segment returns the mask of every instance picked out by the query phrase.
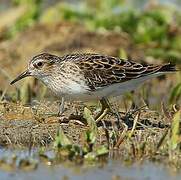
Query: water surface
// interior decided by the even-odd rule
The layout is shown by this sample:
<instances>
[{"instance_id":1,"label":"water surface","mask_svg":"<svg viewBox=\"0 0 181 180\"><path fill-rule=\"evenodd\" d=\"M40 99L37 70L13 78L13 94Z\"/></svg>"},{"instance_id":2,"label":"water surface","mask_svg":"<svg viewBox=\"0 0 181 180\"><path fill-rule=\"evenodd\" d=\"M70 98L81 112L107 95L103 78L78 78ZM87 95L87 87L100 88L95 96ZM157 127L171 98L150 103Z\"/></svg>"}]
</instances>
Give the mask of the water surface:
<instances>
[{"instance_id":1,"label":"water surface","mask_svg":"<svg viewBox=\"0 0 181 180\"><path fill-rule=\"evenodd\" d=\"M39 162L37 170L28 171L18 170L11 172L0 170L0 179L3 180L25 180L23 179L30 180L51 179L56 180L65 179L82 180L87 179L85 180L90 180L94 179L99 180L103 179L105 180L116 179L139 180L160 180L164 179L175 180L181 180L181 172L174 172L174 170L157 163L148 162L140 163L136 163L131 165L127 165L117 160L110 160L106 163L102 164L96 163L92 164L76 165L73 163L68 162L62 163L55 165L49 166ZM27 156L28 158L29 154L28 151L19 150L17 151L4 150L0 149L0 158L5 157L3 156L9 157L13 154L17 154L18 156L22 158ZM36 151L33 151L32 158L36 158ZM51 151L47 155L52 156L53 155Z\"/></svg>"}]
</instances>

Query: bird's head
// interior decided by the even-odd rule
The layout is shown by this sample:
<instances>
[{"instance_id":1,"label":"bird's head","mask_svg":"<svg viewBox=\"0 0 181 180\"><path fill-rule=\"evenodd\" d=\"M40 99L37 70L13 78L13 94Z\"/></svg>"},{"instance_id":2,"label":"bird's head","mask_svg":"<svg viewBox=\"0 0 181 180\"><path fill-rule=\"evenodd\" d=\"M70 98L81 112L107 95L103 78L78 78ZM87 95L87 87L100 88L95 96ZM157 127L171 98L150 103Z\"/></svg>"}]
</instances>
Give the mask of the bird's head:
<instances>
[{"instance_id":1,"label":"bird's head","mask_svg":"<svg viewBox=\"0 0 181 180\"><path fill-rule=\"evenodd\" d=\"M29 62L27 69L13 80L10 84L13 84L18 81L26 77L31 76L35 77L39 79L41 79L48 76L51 76L54 71L56 67L56 63L59 62L60 58L57 56L51 54L45 53L44 53L33 57Z\"/></svg>"}]
</instances>

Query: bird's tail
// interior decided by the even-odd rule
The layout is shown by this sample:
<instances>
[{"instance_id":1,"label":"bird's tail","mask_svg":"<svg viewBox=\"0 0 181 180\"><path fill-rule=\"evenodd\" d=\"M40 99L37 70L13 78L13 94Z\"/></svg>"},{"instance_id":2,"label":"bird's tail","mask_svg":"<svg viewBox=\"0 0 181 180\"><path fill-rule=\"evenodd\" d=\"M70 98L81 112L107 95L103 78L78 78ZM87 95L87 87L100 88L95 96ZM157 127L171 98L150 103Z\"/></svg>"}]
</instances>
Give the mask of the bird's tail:
<instances>
[{"instance_id":1,"label":"bird's tail","mask_svg":"<svg viewBox=\"0 0 181 180\"><path fill-rule=\"evenodd\" d=\"M159 70L159 72L174 72L179 70L177 69L175 64L168 63L168 64L163 65Z\"/></svg>"}]
</instances>

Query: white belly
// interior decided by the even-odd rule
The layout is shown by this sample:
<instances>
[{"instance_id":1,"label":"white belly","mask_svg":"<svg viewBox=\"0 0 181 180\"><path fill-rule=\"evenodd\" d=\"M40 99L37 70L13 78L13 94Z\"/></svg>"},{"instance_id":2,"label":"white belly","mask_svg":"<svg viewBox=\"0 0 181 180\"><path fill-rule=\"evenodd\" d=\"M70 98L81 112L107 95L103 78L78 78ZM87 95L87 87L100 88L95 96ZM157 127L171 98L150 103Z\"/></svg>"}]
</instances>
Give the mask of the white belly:
<instances>
[{"instance_id":1,"label":"white belly","mask_svg":"<svg viewBox=\"0 0 181 180\"><path fill-rule=\"evenodd\" d=\"M61 97L64 96L66 100L70 101L74 100L81 101L85 101L98 100L104 97L113 97L118 96L124 94L124 93L135 89L144 82L149 79L153 77L155 77L161 75L161 73L157 74L156 74L135 79L120 83L118 83L100 88L95 91L90 91L88 86L84 83L84 81L78 83L70 80L67 85L60 85L59 81L56 82L54 79L54 83L50 83L50 80L47 84L45 83L56 95Z\"/></svg>"},{"instance_id":2,"label":"white belly","mask_svg":"<svg viewBox=\"0 0 181 180\"><path fill-rule=\"evenodd\" d=\"M143 81L138 80L134 81L130 80L132 81L125 82L123 83L119 83L108 86L103 87L95 91L87 91L85 88L84 90L80 88L77 87L73 89L72 90L71 88L72 92L68 94L65 94L65 98L69 100L77 100L84 101L99 100L104 97L112 97L119 96L125 93L126 92L133 90L139 86ZM79 90L80 91L75 91L75 90Z\"/></svg>"},{"instance_id":3,"label":"white belly","mask_svg":"<svg viewBox=\"0 0 181 180\"><path fill-rule=\"evenodd\" d=\"M134 90L140 85L142 85L145 81L150 79L161 75L166 73L158 73L156 74L155 74L143 77L136 79L131 80L121 83L117 83L112 85L106 86L101 88L96 91L92 92L89 92L89 94L84 95L89 97L87 97L88 100L100 99L104 97L114 97L119 96L127 92Z\"/></svg>"}]
</instances>

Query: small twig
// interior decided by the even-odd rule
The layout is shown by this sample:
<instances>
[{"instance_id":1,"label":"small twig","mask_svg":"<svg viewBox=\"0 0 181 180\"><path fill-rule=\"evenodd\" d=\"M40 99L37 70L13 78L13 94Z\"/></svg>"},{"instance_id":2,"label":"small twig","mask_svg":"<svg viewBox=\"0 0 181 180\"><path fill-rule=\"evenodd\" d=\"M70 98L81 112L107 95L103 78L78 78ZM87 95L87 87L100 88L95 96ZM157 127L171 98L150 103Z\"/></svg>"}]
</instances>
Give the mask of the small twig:
<instances>
[{"instance_id":1,"label":"small twig","mask_svg":"<svg viewBox=\"0 0 181 180\"><path fill-rule=\"evenodd\" d=\"M144 128L150 130L150 131L155 133L155 131L151 128L149 126L142 124L144 123L138 122L136 123L140 125Z\"/></svg>"},{"instance_id":2,"label":"small twig","mask_svg":"<svg viewBox=\"0 0 181 180\"><path fill-rule=\"evenodd\" d=\"M107 140L108 148L110 148L110 143L109 132L106 126L104 121L102 119L101 121L103 125L103 129L105 133L106 138Z\"/></svg>"},{"instance_id":3,"label":"small twig","mask_svg":"<svg viewBox=\"0 0 181 180\"><path fill-rule=\"evenodd\" d=\"M119 148L119 147L124 140L127 134L128 128L128 127L125 123L125 127L122 133L114 147L115 149Z\"/></svg>"},{"instance_id":4,"label":"small twig","mask_svg":"<svg viewBox=\"0 0 181 180\"><path fill-rule=\"evenodd\" d=\"M137 112L138 111L142 110L143 108L147 107L147 105L143 105L145 106L142 106L136 109L131 112L132 114Z\"/></svg>"},{"instance_id":5,"label":"small twig","mask_svg":"<svg viewBox=\"0 0 181 180\"><path fill-rule=\"evenodd\" d=\"M137 123L140 117L140 111L135 117L133 122L133 126L130 133L130 137L133 135L134 131L136 128Z\"/></svg>"}]
</instances>

